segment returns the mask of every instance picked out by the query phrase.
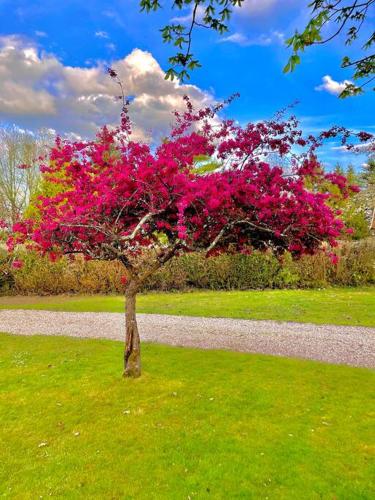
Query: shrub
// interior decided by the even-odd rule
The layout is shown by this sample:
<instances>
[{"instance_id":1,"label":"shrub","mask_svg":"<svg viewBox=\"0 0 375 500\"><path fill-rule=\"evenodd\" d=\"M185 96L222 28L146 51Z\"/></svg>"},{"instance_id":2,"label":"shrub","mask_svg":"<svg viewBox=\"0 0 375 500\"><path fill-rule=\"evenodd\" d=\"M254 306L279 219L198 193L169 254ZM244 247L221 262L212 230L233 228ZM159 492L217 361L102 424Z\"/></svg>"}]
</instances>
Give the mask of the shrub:
<instances>
[{"instance_id":1,"label":"shrub","mask_svg":"<svg viewBox=\"0 0 375 500\"><path fill-rule=\"evenodd\" d=\"M341 259L337 267L331 270L331 274L328 278L329 281L335 284L339 284L353 286L375 283L375 238L367 238L369 239L350 243L352 244L346 243L341 250Z\"/></svg>"},{"instance_id":2,"label":"shrub","mask_svg":"<svg viewBox=\"0 0 375 500\"><path fill-rule=\"evenodd\" d=\"M0 241L0 293L7 293L11 292L14 287L14 275L13 271L11 267L11 260L5 248L1 245Z\"/></svg>"},{"instance_id":3,"label":"shrub","mask_svg":"<svg viewBox=\"0 0 375 500\"><path fill-rule=\"evenodd\" d=\"M342 243L339 253L341 258L338 265L334 266L326 255L305 256L297 261L293 261L288 253L281 264L272 254L256 252L250 255L235 254L206 258L202 255L193 253L172 259L169 263L148 279L144 286L144 290L158 290L163 291L184 290L193 288L202 289L224 290L239 289L291 288L296 287L304 288L323 287L332 285L355 286L375 284L375 237L364 240ZM23 269L11 269L5 250L0 248L0 289L1 293L34 294L42 295L66 293L99 293L124 293L121 265L117 262L89 261L79 258L71 262L65 259L52 263L48 258L29 253L25 254L21 252L19 256L24 262Z\"/></svg>"},{"instance_id":4,"label":"shrub","mask_svg":"<svg viewBox=\"0 0 375 500\"><path fill-rule=\"evenodd\" d=\"M274 256L258 252L248 255L235 254L231 255L222 255L208 259L200 254L190 254L172 260L165 268L160 270L146 285L146 289L160 289L164 290L194 288L222 290L237 289L257 289L292 286L296 281L296 277L282 266Z\"/></svg>"}]
</instances>

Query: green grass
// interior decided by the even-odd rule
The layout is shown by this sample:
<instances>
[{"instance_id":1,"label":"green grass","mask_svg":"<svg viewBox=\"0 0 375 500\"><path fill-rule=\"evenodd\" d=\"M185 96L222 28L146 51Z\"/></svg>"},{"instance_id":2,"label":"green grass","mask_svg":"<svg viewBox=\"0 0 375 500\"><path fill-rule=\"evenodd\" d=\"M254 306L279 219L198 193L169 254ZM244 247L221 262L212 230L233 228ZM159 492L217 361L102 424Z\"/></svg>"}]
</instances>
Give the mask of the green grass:
<instances>
[{"instance_id":1,"label":"green grass","mask_svg":"<svg viewBox=\"0 0 375 500\"><path fill-rule=\"evenodd\" d=\"M332 288L321 290L286 290L221 292L207 291L198 291L183 293L153 293L140 295L138 301L138 312L211 317L230 317L248 319L269 319L286 321L309 322L320 324L327 324L375 326L375 287L366 288ZM0 297L0 308L13 308L44 309L64 311L99 311L120 312L124 311L124 298L119 296L95 296L18 297Z\"/></svg>"},{"instance_id":2,"label":"green grass","mask_svg":"<svg viewBox=\"0 0 375 500\"><path fill-rule=\"evenodd\" d=\"M313 499L317 498L362 499L374 498L372 432L374 373L366 370L305 361L218 351L205 351L150 345L143 345L144 375L138 380L125 380L120 377L122 345L118 342L47 337L17 337L0 333L0 497L29 499L49 497L115 499L186 499L190 498L241 499Z\"/></svg>"}]
</instances>

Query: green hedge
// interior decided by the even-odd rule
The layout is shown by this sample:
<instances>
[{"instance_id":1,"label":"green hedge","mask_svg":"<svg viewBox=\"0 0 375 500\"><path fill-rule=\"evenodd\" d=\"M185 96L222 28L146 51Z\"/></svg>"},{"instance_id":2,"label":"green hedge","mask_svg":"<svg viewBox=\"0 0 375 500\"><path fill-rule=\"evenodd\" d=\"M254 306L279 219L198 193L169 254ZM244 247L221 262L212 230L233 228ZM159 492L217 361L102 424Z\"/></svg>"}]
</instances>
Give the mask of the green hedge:
<instances>
[{"instance_id":1,"label":"green hedge","mask_svg":"<svg viewBox=\"0 0 375 500\"><path fill-rule=\"evenodd\" d=\"M189 254L174 259L152 276L145 285L145 290L182 290L194 288L221 290L240 289L299 288L323 287L332 285L351 286L375 284L375 238L360 241L343 243L339 252L341 257L338 266L332 265L328 257L323 254L304 257L298 261L293 261L288 254L281 264L273 255L256 252L250 255L222 255L211 259L198 254ZM1 293L32 294L88 293L121 293L125 290L121 280L123 273L120 263L86 261L79 259L73 262L62 260L52 264L48 259L33 254L19 255L26 262L22 269L9 271L5 251L0 256L0 289ZM4 269L8 269L8 275L4 274Z\"/></svg>"}]
</instances>

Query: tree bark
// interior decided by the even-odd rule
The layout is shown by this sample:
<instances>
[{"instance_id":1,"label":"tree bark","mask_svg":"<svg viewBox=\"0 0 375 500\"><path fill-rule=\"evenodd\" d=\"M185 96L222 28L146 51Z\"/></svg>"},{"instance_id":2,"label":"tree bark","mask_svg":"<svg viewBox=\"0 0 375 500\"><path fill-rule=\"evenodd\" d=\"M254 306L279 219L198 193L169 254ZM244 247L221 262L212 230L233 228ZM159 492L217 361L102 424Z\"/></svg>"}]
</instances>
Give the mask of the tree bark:
<instances>
[{"instance_id":1,"label":"tree bark","mask_svg":"<svg viewBox=\"0 0 375 500\"><path fill-rule=\"evenodd\" d=\"M137 283L130 282L125 292L126 302L126 333L124 357L124 377L138 378L141 374L140 342L136 318L136 295L138 291Z\"/></svg>"}]
</instances>

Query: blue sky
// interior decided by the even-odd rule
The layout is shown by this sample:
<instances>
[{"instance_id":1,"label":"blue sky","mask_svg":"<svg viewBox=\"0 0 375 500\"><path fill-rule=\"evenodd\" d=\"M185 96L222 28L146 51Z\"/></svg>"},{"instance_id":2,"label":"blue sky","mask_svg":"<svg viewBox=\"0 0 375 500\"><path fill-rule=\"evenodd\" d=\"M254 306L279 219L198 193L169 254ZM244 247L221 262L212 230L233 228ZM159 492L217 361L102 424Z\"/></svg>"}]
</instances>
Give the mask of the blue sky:
<instances>
[{"instance_id":1,"label":"blue sky","mask_svg":"<svg viewBox=\"0 0 375 500\"><path fill-rule=\"evenodd\" d=\"M245 7L236 13L230 25L230 33L221 38L207 30L196 31L193 49L204 67L192 74L191 87L166 86L162 79L162 70L168 69L168 57L174 49L162 43L158 30L174 16L187 16L189 12L170 11L166 0L164 11L147 15L140 14L137 0L48 1L0 0L0 76L5 75L0 97L0 121L28 128L51 127L60 133L73 132L79 135L91 134L93 127L114 119L115 110L106 97L112 84L101 73L105 65L113 63L117 65L131 93L139 97L134 107L134 117L139 120L139 134L154 134L160 122L160 134L168 124L168 112L173 108L177 98L187 90L197 102L223 98L237 91L242 97L232 104L227 114L242 122L270 117L279 109L298 99L299 103L294 110L306 131L315 132L337 124L374 133L374 93L370 91L361 97L340 100L335 93L339 84L352 75L339 67L343 52L342 40L338 39L328 45L310 49L305 54L301 64L294 73L285 75L281 72L290 54L282 42L298 28L302 28L307 16L304 0L245 0ZM339 161L345 165L351 161L360 166L365 156L353 156L336 149L334 143L323 150L322 158L329 166ZM350 51L354 56L357 48L353 46Z\"/></svg>"}]
</instances>

